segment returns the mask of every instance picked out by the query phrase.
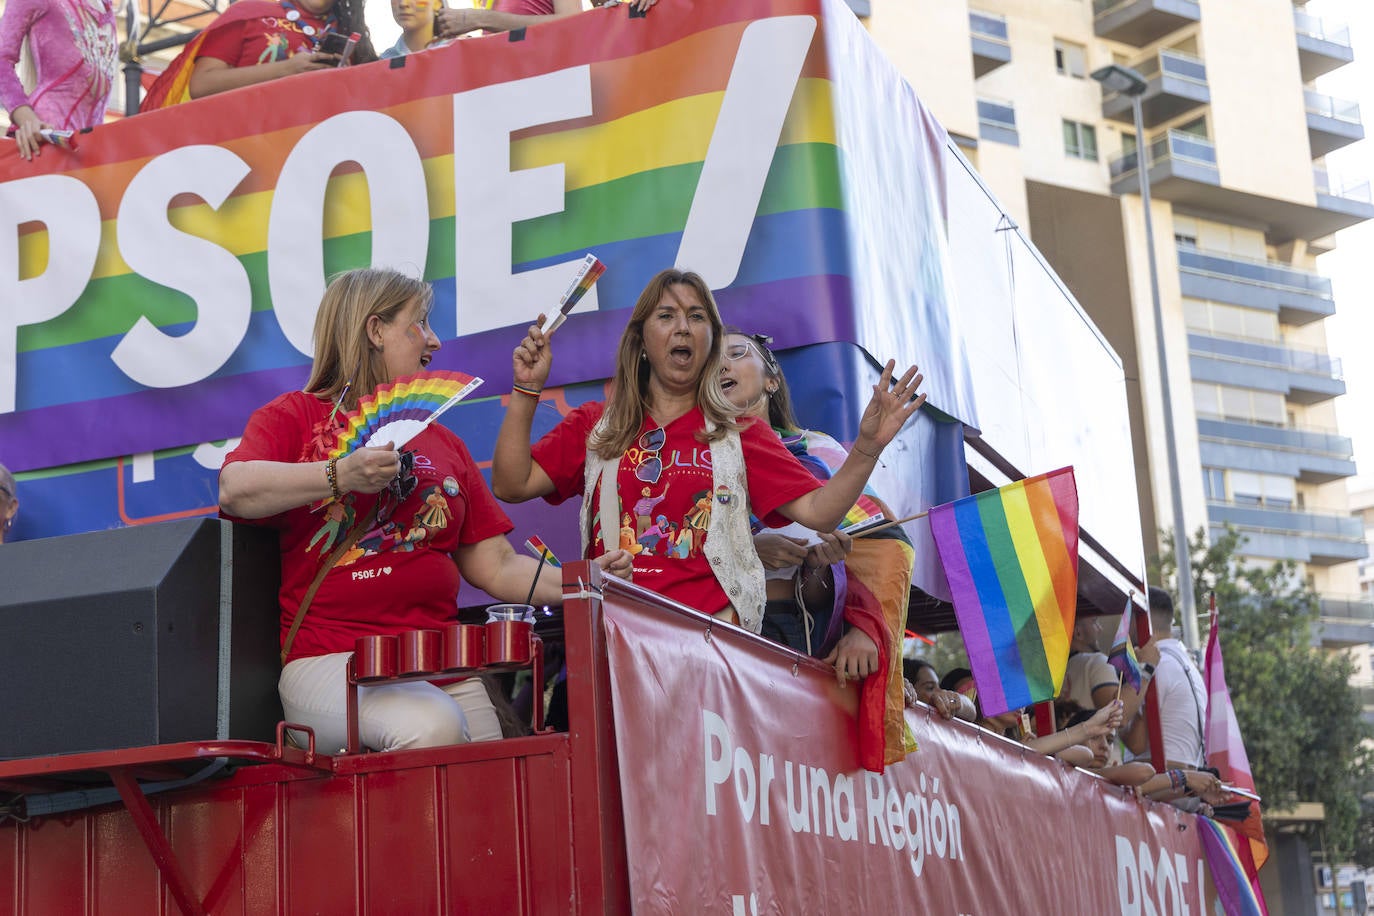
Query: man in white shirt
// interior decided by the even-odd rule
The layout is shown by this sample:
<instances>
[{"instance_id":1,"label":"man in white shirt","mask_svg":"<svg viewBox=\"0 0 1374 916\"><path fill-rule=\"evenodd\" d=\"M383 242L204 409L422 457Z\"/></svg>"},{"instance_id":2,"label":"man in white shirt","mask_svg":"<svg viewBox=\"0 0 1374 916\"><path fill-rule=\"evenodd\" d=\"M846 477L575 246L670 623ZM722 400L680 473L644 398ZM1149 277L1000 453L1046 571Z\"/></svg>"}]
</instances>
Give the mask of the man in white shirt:
<instances>
[{"instance_id":1,"label":"man in white shirt","mask_svg":"<svg viewBox=\"0 0 1374 916\"><path fill-rule=\"evenodd\" d=\"M1195 769L1205 764L1204 737L1207 697L1203 677L1182 643L1172 636L1173 610L1172 598L1163 590L1152 586L1149 590L1151 621L1154 637L1141 649L1152 648L1158 656L1153 681L1158 698L1158 707L1167 768ZM1148 756L1148 735L1143 715L1129 728L1124 738L1127 747L1139 757Z\"/></svg>"}]
</instances>

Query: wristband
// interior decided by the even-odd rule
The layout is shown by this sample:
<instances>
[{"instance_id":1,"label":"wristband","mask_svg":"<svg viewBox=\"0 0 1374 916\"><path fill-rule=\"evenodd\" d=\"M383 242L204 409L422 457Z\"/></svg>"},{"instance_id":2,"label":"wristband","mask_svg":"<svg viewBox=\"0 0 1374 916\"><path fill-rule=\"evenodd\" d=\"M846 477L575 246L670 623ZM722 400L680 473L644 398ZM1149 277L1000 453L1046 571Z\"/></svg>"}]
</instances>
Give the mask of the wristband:
<instances>
[{"instance_id":1,"label":"wristband","mask_svg":"<svg viewBox=\"0 0 1374 916\"><path fill-rule=\"evenodd\" d=\"M534 389L525 387L518 384L513 384L513 392L525 395L535 399L539 399L541 394L542 389Z\"/></svg>"},{"instance_id":2,"label":"wristband","mask_svg":"<svg viewBox=\"0 0 1374 916\"><path fill-rule=\"evenodd\" d=\"M1151 678L1154 676L1156 669L1153 664L1146 662L1141 665L1141 670L1146 677Z\"/></svg>"},{"instance_id":3,"label":"wristband","mask_svg":"<svg viewBox=\"0 0 1374 916\"><path fill-rule=\"evenodd\" d=\"M342 493L338 485L337 472L337 458L330 458L326 464L326 476L333 498L336 500L341 499Z\"/></svg>"}]
</instances>

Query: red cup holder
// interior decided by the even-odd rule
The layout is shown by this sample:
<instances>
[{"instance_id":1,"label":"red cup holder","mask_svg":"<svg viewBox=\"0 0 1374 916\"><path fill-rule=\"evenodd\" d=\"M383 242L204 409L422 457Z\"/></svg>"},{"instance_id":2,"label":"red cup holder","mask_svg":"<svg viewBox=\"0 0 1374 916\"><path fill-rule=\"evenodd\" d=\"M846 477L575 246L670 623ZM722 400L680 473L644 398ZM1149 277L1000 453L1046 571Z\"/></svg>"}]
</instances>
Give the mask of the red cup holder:
<instances>
[{"instance_id":1,"label":"red cup holder","mask_svg":"<svg viewBox=\"0 0 1374 916\"><path fill-rule=\"evenodd\" d=\"M489 665L512 664L524 664L529 662L531 658L530 638L533 625L526 621L512 620L491 621L484 625L486 642L486 661Z\"/></svg>"},{"instance_id":2,"label":"red cup holder","mask_svg":"<svg viewBox=\"0 0 1374 916\"><path fill-rule=\"evenodd\" d=\"M443 668L447 671L476 669L486 664L486 628L482 625L452 624L443 629Z\"/></svg>"},{"instance_id":3,"label":"red cup holder","mask_svg":"<svg viewBox=\"0 0 1374 916\"><path fill-rule=\"evenodd\" d=\"M393 635L375 635L360 637L355 640L354 667L357 680L365 681L396 677L398 669L398 638Z\"/></svg>"},{"instance_id":4,"label":"red cup holder","mask_svg":"<svg viewBox=\"0 0 1374 916\"><path fill-rule=\"evenodd\" d=\"M438 672L442 667L442 636L439 630L423 629L401 633L399 640L399 675L404 676Z\"/></svg>"}]
</instances>

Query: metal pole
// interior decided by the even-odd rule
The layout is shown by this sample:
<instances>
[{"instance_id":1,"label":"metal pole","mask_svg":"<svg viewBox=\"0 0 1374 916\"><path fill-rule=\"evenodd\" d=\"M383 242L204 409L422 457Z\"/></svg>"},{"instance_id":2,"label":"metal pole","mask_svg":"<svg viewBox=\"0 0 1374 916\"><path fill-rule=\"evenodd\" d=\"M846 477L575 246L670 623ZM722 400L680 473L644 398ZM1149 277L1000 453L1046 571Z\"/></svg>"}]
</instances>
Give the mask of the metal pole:
<instances>
[{"instance_id":1,"label":"metal pole","mask_svg":"<svg viewBox=\"0 0 1374 916\"><path fill-rule=\"evenodd\" d=\"M1189 650L1196 651L1199 647L1199 640L1188 534L1184 517L1170 384L1164 335L1164 325L1159 288L1152 220L1149 171L1149 145L1144 131L1141 95L1131 95L1137 142L1137 169L1139 176L1146 237L1147 256L1160 378L1160 392L1164 423L1165 445L1173 518L1174 543L1178 574L1179 599L1183 641Z\"/></svg>"},{"instance_id":2,"label":"metal pole","mask_svg":"<svg viewBox=\"0 0 1374 916\"><path fill-rule=\"evenodd\" d=\"M140 112L142 67L139 52L138 41L139 19L135 0L127 0L125 11L126 39L121 51L121 56L125 60L123 71L125 82L125 116L133 116Z\"/></svg>"}]
</instances>

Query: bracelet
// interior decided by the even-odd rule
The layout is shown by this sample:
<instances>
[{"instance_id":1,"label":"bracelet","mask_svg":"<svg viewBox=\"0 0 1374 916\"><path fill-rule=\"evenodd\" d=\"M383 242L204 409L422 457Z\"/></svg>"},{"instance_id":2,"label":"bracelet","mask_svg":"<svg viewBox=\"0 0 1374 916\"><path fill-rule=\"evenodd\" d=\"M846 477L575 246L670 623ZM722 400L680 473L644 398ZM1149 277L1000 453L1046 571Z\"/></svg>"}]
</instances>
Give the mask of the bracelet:
<instances>
[{"instance_id":1,"label":"bracelet","mask_svg":"<svg viewBox=\"0 0 1374 916\"><path fill-rule=\"evenodd\" d=\"M336 500L341 499L342 493L338 485L337 472L337 458L330 458L326 464L326 476L333 498Z\"/></svg>"},{"instance_id":2,"label":"bracelet","mask_svg":"<svg viewBox=\"0 0 1374 916\"><path fill-rule=\"evenodd\" d=\"M512 388L515 393L522 394L535 399L539 399L543 388L535 389L522 386L518 384L513 384Z\"/></svg>"},{"instance_id":3,"label":"bracelet","mask_svg":"<svg viewBox=\"0 0 1374 916\"><path fill-rule=\"evenodd\" d=\"M1156 668L1153 664L1146 662L1141 665L1142 673L1148 678L1152 678L1156 672Z\"/></svg>"},{"instance_id":4,"label":"bracelet","mask_svg":"<svg viewBox=\"0 0 1374 916\"><path fill-rule=\"evenodd\" d=\"M858 452L860 454L870 458L876 461L880 458L881 450L877 454L869 452L859 448L858 448L857 444L853 446L852 451Z\"/></svg>"}]
</instances>

